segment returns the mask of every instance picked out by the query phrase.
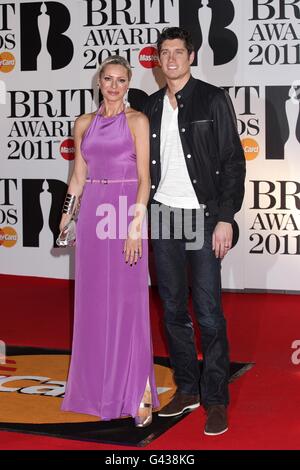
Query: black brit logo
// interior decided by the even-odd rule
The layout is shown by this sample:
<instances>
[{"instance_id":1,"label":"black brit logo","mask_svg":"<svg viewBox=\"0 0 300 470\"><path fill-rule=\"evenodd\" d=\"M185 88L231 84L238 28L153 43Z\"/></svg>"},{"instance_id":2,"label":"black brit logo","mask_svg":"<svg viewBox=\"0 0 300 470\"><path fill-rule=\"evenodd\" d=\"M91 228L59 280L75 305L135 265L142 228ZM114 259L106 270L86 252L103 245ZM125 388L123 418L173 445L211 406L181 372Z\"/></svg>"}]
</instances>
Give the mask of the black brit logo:
<instances>
[{"instance_id":1,"label":"black brit logo","mask_svg":"<svg viewBox=\"0 0 300 470\"><path fill-rule=\"evenodd\" d=\"M291 85L279 86L266 86L266 159L282 159L295 157L298 160L300 152L300 80L296 80Z\"/></svg>"},{"instance_id":2,"label":"black brit logo","mask_svg":"<svg viewBox=\"0 0 300 470\"><path fill-rule=\"evenodd\" d=\"M197 54L202 45L207 43L213 52L213 65L223 65L233 60L237 53L238 49L238 40L236 35L232 30L228 28L234 19L235 11L234 6L231 0L179 0L179 20L180 26L190 31L192 34L195 47L195 59L192 65L198 66Z\"/></svg>"},{"instance_id":3,"label":"black brit logo","mask_svg":"<svg viewBox=\"0 0 300 470\"><path fill-rule=\"evenodd\" d=\"M23 247L34 247L47 246L50 248L55 246L55 241L59 232L59 225L63 203L67 188L67 185L62 181L50 179L23 179L22 184L23 218Z\"/></svg>"},{"instance_id":4,"label":"black brit logo","mask_svg":"<svg viewBox=\"0 0 300 470\"><path fill-rule=\"evenodd\" d=\"M65 33L69 28L71 21L70 13L67 7L62 3L54 1L49 1L45 2L37 2L21 3L20 7L21 29L21 71L33 71L42 68L45 70L57 70L66 67L71 61L73 57L74 49L72 41Z\"/></svg>"}]
</instances>

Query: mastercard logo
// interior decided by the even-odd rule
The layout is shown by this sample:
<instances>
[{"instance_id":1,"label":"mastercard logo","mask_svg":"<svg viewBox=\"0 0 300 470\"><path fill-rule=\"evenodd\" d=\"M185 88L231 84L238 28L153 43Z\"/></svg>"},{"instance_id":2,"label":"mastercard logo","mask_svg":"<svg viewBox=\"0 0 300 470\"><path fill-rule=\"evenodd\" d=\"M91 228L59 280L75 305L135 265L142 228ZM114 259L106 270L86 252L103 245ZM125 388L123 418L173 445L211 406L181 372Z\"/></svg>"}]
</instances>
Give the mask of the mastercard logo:
<instances>
[{"instance_id":1,"label":"mastercard logo","mask_svg":"<svg viewBox=\"0 0 300 470\"><path fill-rule=\"evenodd\" d=\"M74 160L75 156L75 147L74 140L72 139L66 139L61 143L60 148L60 152L62 157L66 160Z\"/></svg>"},{"instance_id":2,"label":"mastercard logo","mask_svg":"<svg viewBox=\"0 0 300 470\"><path fill-rule=\"evenodd\" d=\"M0 246L8 247L8 248L12 247L17 243L18 237L17 233L14 228L7 226L8 227L4 227L0 228Z\"/></svg>"},{"instance_id":3,"label":"mastercard logo","mask_svg":"<svg viewBox=\"0 0 300 470\"><path fill-rule=\"evenodd\" d=\"M250 138L246 138L241 141L244 151L246 160L254 160L259 154L260 149L259 146L258 142L254 139Z\"/></svg>"},{"instance_id":4,"label":"mastercard logo","mask_svg":"<svg viewBox=\"0 0 300 470\"><path fill-rule=\"evenodd\" d=\"M139 57L139 61L142 66L146 68L153 68L159 66L158 52L156 48L154 47L149 47L151 46L143 48L140 52Z\"/></svg>"},{"instance_id":5,"label":"mastercard logo","mask_svg":"<svg viewBox=\"0 0 300 470\"><path fill-rule=\"evenodd\" d=\"M8 73L12 71L15 67L16 63L15 58L13 54L9 52L3 52L1 53L0 54L0 71L4 73Z\"/></svg>"}]
</instances>

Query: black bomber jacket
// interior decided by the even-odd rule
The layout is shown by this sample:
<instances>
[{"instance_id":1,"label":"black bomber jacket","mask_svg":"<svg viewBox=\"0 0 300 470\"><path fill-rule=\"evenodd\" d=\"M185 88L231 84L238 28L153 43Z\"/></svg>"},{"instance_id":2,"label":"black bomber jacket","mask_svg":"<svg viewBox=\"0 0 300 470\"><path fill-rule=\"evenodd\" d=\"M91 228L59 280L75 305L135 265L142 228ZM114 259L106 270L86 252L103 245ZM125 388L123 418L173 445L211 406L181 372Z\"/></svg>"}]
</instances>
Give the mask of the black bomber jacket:
<instances>
[{"instance_id":1,"label":"black bomber jacket","mask_svg":"<svg viewBox=\"0 0 300 470\"><path fill-rule=\"evenodd\" d=\"M200 205L205 211L206 216L217 215L219 221L233 223L235 213L240 210L244 196L245 162L244 154L237 130L235 113L228 93L222 89L197 79L191 77L183 89L176 93L176 97L178 105L178 125L182 146L189 175ZM150 163L151 185L150 204L152 200L160 181L161 176L160 153L160 137L163 103L166 87L150 96L143 110L150 120Z\"/></svg>"}]
</instances>

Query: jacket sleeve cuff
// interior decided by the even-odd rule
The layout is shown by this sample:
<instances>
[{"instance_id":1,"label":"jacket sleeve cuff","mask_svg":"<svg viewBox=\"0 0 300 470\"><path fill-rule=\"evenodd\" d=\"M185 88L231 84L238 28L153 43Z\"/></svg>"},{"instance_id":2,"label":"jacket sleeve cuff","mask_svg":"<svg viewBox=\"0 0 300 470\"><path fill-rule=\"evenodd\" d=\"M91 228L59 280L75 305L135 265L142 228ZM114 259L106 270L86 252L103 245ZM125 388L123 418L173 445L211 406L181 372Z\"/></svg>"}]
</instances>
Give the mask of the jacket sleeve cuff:
<instances>
[{"instance_id":1,"label":"jacket sleeve cuff","mask_svg":"<svg viewBox=\"0 0 300 470\"><path fill-rule=\"evenodd\" d=\"M231 225L234 221L234 215L235 213L233 209L228 207L221 206L219 210L218 219L218 221L223 222L231 223Z\"/></svg>"}]
</instances>

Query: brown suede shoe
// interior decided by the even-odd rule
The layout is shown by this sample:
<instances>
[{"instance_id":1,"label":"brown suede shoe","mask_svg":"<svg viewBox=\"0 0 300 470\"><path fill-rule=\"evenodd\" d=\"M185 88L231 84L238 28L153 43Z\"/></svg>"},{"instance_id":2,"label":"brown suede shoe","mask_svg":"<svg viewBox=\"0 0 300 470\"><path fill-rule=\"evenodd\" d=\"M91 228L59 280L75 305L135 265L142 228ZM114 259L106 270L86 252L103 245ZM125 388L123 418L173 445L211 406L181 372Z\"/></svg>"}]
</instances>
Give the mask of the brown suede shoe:
<instances>
[{"instance_id":1,"label":"brown suede shoe","mask_svg":"<svg viewBox=\"0 0 300 470\"><path fill-rule=\"evenodd\" d=\"M178 416L182 414L187 411L190 411L199 407L200 405L200 399L199 395L192 395L179 392L181 391L176 391L170 402L159 411L158 416L161 417L169 417Z\"/></svg>"},{"instance_id":2,"label":"brown suede shoe","mask_svg":"<svg viewBox=\"0 0 300 470\"><path fill-rule=\"evenodd\" d=\"M211 405L206 408L207 418L204 433L206 435L218 435L228 431L227 410L224 405Z\"/></svg>"}]
</instances>

